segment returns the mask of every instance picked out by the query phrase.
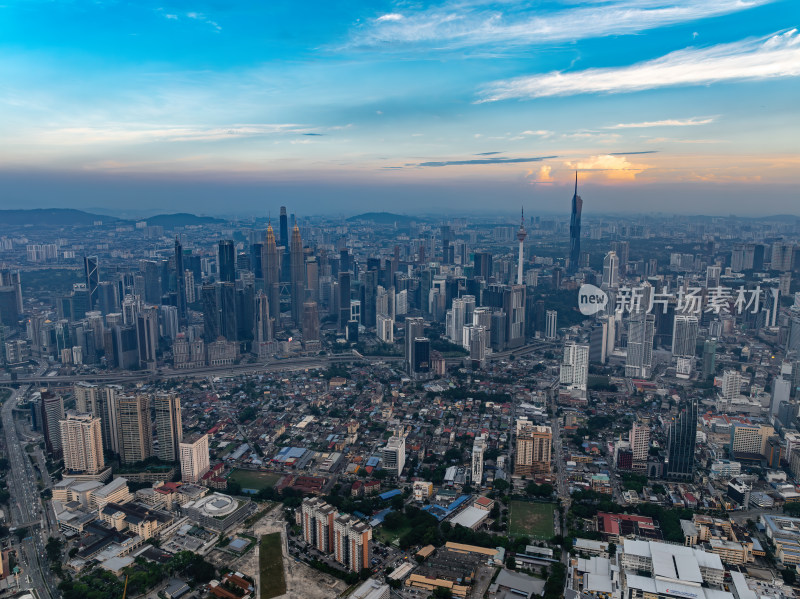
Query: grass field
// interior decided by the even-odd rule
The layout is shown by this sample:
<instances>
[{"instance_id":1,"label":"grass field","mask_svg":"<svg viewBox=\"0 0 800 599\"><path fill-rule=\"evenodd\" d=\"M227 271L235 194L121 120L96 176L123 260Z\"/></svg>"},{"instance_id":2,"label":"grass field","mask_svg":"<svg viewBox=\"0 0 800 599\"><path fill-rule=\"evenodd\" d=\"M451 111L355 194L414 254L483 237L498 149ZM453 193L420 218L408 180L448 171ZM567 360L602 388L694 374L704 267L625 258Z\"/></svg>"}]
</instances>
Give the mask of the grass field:
<instances>
[{"instance_id":1,"label":"grass field","mask_svg":"<svg viewBox=\"0 0 800 599\"><path fill-rule=\"evenodd\" d=\"M379 541L385 544L390 545L397 539L410 532L411 528L410 526L405 527L405 526L397 530L389 530L382 526L373 529L373 533L375 540Z\"/></svg>"},{"instance_id":2,"label":"grass field","mask_svg":"<svg viewBox=\"0 0 800 599\"><path fill-rule=\"evenodd\" d=\"M280 533L272 533L262 536L260 544L259 562L260 576L260 599L269 599L286 593L286 583L284 574L281 537Z\"/></svg>"},{"instance_id":3,"label":"grass field","mask_svg":"<svg viewBox=\"0 0 800 599\"><path fill-rule=\"evenodd\" d=\"M550 503L537 503L517 501L512 501L510 507L510 522L509 531L512 536L528 536L539 539L549 539L554 536L553 515L557 505Z\"/></svg>"},{"instance_id":4,"label":"grass field","mask_svg":"<svg viewBox=\"0 0 800 599\"><path fill-rule=\"evenodd\" d=\"M240 484L243 489L252 489L259 491L262 489L272 487L280 480L281 476L277 474L255 471L234 469L230 476L230 480L234 481Z\"/></svg>"}]
</instances>

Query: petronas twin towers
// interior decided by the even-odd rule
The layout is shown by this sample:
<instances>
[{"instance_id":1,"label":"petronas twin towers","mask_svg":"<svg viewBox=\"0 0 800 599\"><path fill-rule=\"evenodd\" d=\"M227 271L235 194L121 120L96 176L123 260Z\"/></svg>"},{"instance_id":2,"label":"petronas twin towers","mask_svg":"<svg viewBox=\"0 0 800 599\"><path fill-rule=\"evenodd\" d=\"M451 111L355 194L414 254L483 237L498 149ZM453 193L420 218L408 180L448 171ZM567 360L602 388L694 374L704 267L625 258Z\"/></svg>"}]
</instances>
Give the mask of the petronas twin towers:
<instances>
[{"instance_id":1,"label":"petronas twin towers","mask_svg":"<svg viewBox=\"0 0 800 599\"><path fill-rule=\"evenodd\" d=\"M262 259L263 275L268 296L270 317L275 319L276 324L280 322L280 287L285 281L281 281L282 259L271 223L269 223L267 230ZM296 223L293 228L289 245L289 281L291 300L291 316L297 325L301 322L306 289L305 260L302 241L299 228ZM285 218L285 208L281 208L281 232L283 236L287 236L288 232L284 222ZM281 238L281 244L285 247L287 239Z\"/></svg>"}]
</instances>

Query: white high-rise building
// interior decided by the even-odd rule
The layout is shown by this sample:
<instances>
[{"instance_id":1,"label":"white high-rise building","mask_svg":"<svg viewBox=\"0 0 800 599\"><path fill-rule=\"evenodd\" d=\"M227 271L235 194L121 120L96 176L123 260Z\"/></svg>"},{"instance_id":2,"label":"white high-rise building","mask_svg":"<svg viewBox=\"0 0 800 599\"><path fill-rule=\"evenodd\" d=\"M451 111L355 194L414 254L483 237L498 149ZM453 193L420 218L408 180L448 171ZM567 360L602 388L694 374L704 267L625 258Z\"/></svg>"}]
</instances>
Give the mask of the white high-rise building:
<instances>
[{"instance_id":1,"label":"white high-rise building","mask_svg":"<svg viewBox=\"0 0 800 599\"><path fill-rule=\"evenodd\" d=\"M610 356L614 351L616 344L617 317L616 314L609 314L607 318L607 330L606 339L607 343L606 348L606 356Z\"/></svg>"},{"instance_id":2,"label":"white high-rise building","mask_svg":"<svg viewBox=\"0 0 800 599\"><path fill-rule=\"evenodd\" d=\"M629 325L627 355L625 371L626 377L649 378L652 365L652 357L655 326L655 315L639 311L631 316Z\"/></svg>"},{"instance_id":3,"label":"white high-rise building","mask_svg":"<svg viewBox=\"0 0 800 599\"><path fill-rule=\"evenodd\" d=\"M547 310L546 313L545 334L545 338L551 340L556 339L558 335L557 322L557 317L558 315L556 310Z\"/></svg>"},{"instance_id":4,"label":"white high-rise building","mask_svg":"<svg viewBox=\"0 0 800 599\"><path fill-rule=\"evenodd\" d=\"M484 460L484 456L486 449L486 440L484 436L480 436L475 439L472 451L471 479L472 483L475 487L480 487L482 483Z\"/></svg>"},{"instance_id":5,"label":"white high-rise building","mask_svg":"<svg viewBox=\"0 0 800 599\"><path fill-rule=\"evenodd\" d=\"M695 356L699 322L696 316L680 314L676 314L674 318L672 353L674 357L691 358Z\"/></svg>"},{"instance_id":6,"label":"white high-rise building","mask_svg":"<svg viewBox=\"0 0 800 599\"><path fill-rule=\"evenodd\" d=\"M400 477L405 464L405 438L401 435L395 435L390 438L383 450L383 468L392 472Z\"/></svg>"},{"instance_id":7,"label":"white high-rise building","mask_svg":"<svg viewBox=\"0 0 800 599\"><path fill-rule=\"evenodd\" d=\"M105 466L103 452L101 423L99 418L93 416L89 413L80 414L71 410L66 414L66 419L60 421L60 433L62 442L64 461L64 468L67 473L74 473L94 475L102 471Z\"/></svg>"},{"instance_id":8,"label":"white high-rise building","mask_svg":"<svg viewBox=\"0 0 800 599\"><path fill-rule=\"evenodd\" d=\"M209 470L210 464L208 435L206 434L186 441L181 442L179 446L182 481L188 483L195 483Z\"/></svg>"},{"instance_id":9,"label":"white high-rise building","mask_svg":"<svg viewBox=\"0 0 800 599\"><path fill-rule=\"evenodd\" d=\"M616 288L619 284L619 259L616 252L612 250L608 252L604 259L602 285L605 288Z\"/></svg>"},{"instance_id":10,"label":"white high-rise building","mask_svg":"<svg viewBox=\"0 0 800 599\"><path fill-rule=\"evenodd\" d=\"M736 370L726 370L723 374L720 393L723 399L730 400L740 395L740 392L742 380L741 373Z\"/></svg>"},{"instance_id":11,"label":"white high-rise building","mask_svg":"<svg viewBox=\"0 0 800 599\"><path fill-rule=\"evenodd\" d=\"M390 317L382 315L378 315L376 318L376 335L383 343L394 344L394 338L393 334L394 328L394 320Z\"/></svg>"},{"instance_id":12,"label":"white high-rise building","mask_svg":"<svg viewBox=\"0 0 800 599\"><path fill-rule=\"evenodd\" d=\"M454 298L452 305L452 309L447 311L446 316L446 330L448 338L455 344L459 345L463 345L463 338L462 334L463 328L466 323L466 306L464 302L461 298Z\"/></svg>"},{"instance_id":13,"label":"white high-rise building","mask_svg":"<svg viewBox=\"0 0 800 599\"><path fill-rule=\"evenodd\" d=\"M560 370L560 383L570 388L580 390L585 392L587 388L589 357L589 346L585 345L581 345L572 342L565 344L563 358Z\"/></svg>"}]
</instances>

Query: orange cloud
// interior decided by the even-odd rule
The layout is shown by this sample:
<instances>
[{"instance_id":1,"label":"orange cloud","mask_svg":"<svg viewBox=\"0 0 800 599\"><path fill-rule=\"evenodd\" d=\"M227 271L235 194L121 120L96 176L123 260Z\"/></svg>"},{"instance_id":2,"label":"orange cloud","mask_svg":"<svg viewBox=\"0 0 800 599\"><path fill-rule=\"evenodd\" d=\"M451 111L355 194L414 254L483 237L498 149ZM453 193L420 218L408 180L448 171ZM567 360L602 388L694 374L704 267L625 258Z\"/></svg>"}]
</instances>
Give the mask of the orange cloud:
<instances>
[{"instance_id":1,"label":"orange cloud","mask_svg":"<svg viewBox=\"0 0 800 599\"><path fill-rule=\"evenodd\" d=\"M554 180L551 175L552 167L547 165L543 165L535 172L532 168L527 170L526 178L532 183L543 183L548 184L553 182Z\"/></svg>"},{"instance_id":2,"label":"orange cloud","mask_svg":"<svg viewBox=\"0 0 800 599\"><path fill-rule=\"evenodd\" d=\"M565 166L571 170L576 170L580 171L582 177L588 176L593 177L597 176L616 181L631 181L635 180L636 176L645 170L650 167L644 164L634 164L629 162L626 156L606 154L606 155L591 156L588 159L574 162L570 161L565 162Z\"/></svg>"}]
</instances>

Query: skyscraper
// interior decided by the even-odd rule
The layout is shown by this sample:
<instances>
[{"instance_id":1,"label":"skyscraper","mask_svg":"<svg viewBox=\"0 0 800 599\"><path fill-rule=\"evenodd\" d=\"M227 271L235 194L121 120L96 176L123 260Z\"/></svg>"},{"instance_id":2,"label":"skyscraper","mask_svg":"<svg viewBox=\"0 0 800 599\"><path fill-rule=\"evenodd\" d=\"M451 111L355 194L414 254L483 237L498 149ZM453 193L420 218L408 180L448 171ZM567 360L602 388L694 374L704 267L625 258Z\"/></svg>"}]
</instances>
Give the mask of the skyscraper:
<instances>
[{"instance_id":1,"label":"skyscraper","mask_svg":"<svg viewBox=\"0 0 800 599\"><path fill-rule=\"evenodd\" d=\"M526 289L525 285L513 285L504 289L503 294L503 308L507 316L506 347L511 348L522 346L525 340L525 299Z\"/></svg>"},{"instance_id":2,"label":"skyscraper","mask_svg":"<svg viewBox=\"0 0 800 599\"><path fill-rule=\"evenodd\" d=\"M99 388L97 400L97 413L94 414L100 417L101 421L103 445L104 449L113 453L119 454L119 437L117 403L116 398L117 394L121 392L122 388L115 385L108 385L103 387Z\"/></svg>"},{"instance_id":3,"label":"skyscraper","mask_svg":"<svg viewBox=\"0 0 800 599\"><path fill-rule=\"evenodd\" d=\"M150 398L146 395L118 395L116 399L117 403L117 420L120 458L122 463L133 463L142 461L152 456L152 433L150 421Z\"/></svg>"},{"instance_id":4,"label":"skyscraper","mask_svg":"<svg viewBox=\"0 0 800 599\"><path fill-rule=\"evenodd\" d=\"M320 336L319 315L317 302L311 301L303 303L302 326L303 342L315 341L319 341Z\"/></svg>"},{"instance_id":5,"label":"skyscraper","mask_svg":"<svg viewBox=\"0 0 800 599\"><path fill-rule=\"evenodd\" d=\"M187 321L187 313L186 274L184 268L183 249L178 236L176 234L174 251L175 265L175 273L177 297L177 304L179 321L181 325L185 325Z\"/></svg>"},{"instance_id":6,"label":"skyscraper","mask_svg":"<svg viewBox=\"0 0 800 599\"><path fill-rule=\"evenodd\" d=\"M615 251L612 250L608 252L604 259L602 285L605 288L614 288L618 287L619 281L619 260Z\"/></svg>"},{"instance_id":7,"label":"skyscraper","mask_svg":"<svg viewBox=\"0 0 800 599\"><path fill-rule=\"evenodd\" d=\"M526 237L526 232L524 226L524 208L521 212L521 217L520 226L517 232L517 237L519 244L518 266L517 271L517 278L516 285L523 286L523 272L524 250L524 241ZM573 198L573 218L574 220L575 202ZM578 221L578 232L580 228L579 219ZM572 225L571 227L571 237L572 235ZM577 184L577 178L576 180L576 186Z\"/></svg>"},{"instance_id":8,"label":"skyscraper","mask_svg":"<svg viewBox=\"0 0 800 599\"><path fill-rule=\"evenodd\" d=\"M202 286L201 297L203 305L204 329L204 336L207 343L216 341L220 334L220 324L219 303L217 287L215 284L206 284Z\"/></svg>"},{"instance_id":9,"label":"skyscraper","mask_svg":"<svg viewBox=\"0 0 800 599\"><path fill-rule=\"evenodd\" d=\"M71 410L66 414L66 419L60 421L60 433L63 449L65 474L82 474L95 475L102 471L105 466L103 452L101 424L100 419L88 413L80 414Z\"/></svg>"},{"instance_id":10,"label":"skyscraper","mask_svg":"<svg viewBox=\"0 0 800 599\"><path fill-rule=\"evenodd\" d=\"M714 374L716 366L716 339L711 338L704 341L702 363L702 375L703 379L707 379Z\"/></svg>"},{"instance_id":11,"label":"skyscraper","mask_svg":"<svg viewBox=\"0 0 800 599\"><path fill-rule=\"evenodd\" d=\"M674 320L672 351L673 357L678 357L693 358L695 355L698 330L699 325L698 318L695 316L680 314L676 314Z\"/></svg>"},{"instance_id":12,"label":"skyscraper","mask_svg":"<svg viewBox=\"0 0 800 599\"><path fill-rule=\"evenodd\" d=\"M557 310L547 310L546 315L545 338L549 340L556 339L558 335L557 322Z\"/></svg>"},{"instance_id":13,"label":"skyscraper","mask_svg":"<svg viewBox=\"0 0 800 599\"><path fill-rule=\"evenodd\" d=\"M179 445L183 438L182 428L181 405L180 399L177 395L170 393L159 393L154 396L155 426L158 442L157 458L166 462L176 462L179 458Z\"/></svg>"},{"instance_id":14,"label":"skyscraper","mask_svg":"<svg viewBox=\"0 0 800 599\"><path fill-rule=\"evenodd\" d=\"M287 211L285 206L281 206L280 210L279 225L279 229L280 237L279 244L283 249L283 254L281 255L280 282L290 282L290 257L287 251L290 244L290 240L288 230L288 224Z\"/></svg>"},{"instance_id":15,"label":"skyscraper","mask_svg":"<svg viewBox=\"0 0 800 599\"><path fill-rule=\"evenodd\" d=\"M196 483L209 469L210 464L208 435L204 434L184 441L180 443L179 452L180 450L181 478L184 483Z\"/></svg>"},{"instance_id":16,"label":"skyscraper","mask_svg":"<svg viewBox=\"0 0 800 599\"><path fill-rule=\"evenodd\" d=\"M575 189L572 201L572 205L570 225L570 244L569 269L572 273L576 272L579 265L580 255L581 214L583 201L577 194L577 189L578 175L576 171L575 184Z\"/></svg>"},{"instance_id":17,"label":"skyscraper","mask_svg":"<svg viewBox=\"0 0 800 599\"><path fill-rule=\"evenodd\" d=\"M471 481L474 487L480 487L482 483L484 460L484 456L486 449L486 439L484 436L480 436L475 439L473 446L471 457Z\"/></svg>"},{"instance_id":18,"label":"skyscraper","mask_svg":"<svg viewBox=\"0 0 800 599\"><path fill-rule=\"evenodd\" d=\"M281 280L280 269L281 267L274 232L270 223L267 228L265 244L263 249L264 255L262 261L264 272L265 290L268 298L270 313L270 317L274 319L275 326L280 326L280 284Z\"/></svg>"},{"instance_id":19,"label":"skyscraper","mask_svg":"<svg viewBox=\"0 0 800 599\"><path fill-rule=\"evenodd\" d=\"M655 329L655 319L654 315L639 311L631 316L629 324L627 354L625 370L625 377L649 378L652 365L653 342Z\"/></svg>"},{"instance_id":20,"label":"skyscraper","mask_svg":"<svg viewBox=\"0 0 800 599\"><path fill-rule=\"evenodd\" d=\"M629 434L629 440L633 456L633 469L642 471L646 470L646 465L648 457L650 444L650 431L649 427L639 422L635 421Z\"/></svg>"},{"instance_id":21,"label":"skyscraper","mask_svg":"<svg viewBox=\"0 0 800 599\"><path fill-rule=\"evenodd\" d=\"M305 300L305 273L303 247L299 228L296 224L293 229L290 247L291 273L291 308L292 318L296 324L300 324L302 316L302 306Z\"/></svg>"},{"instance_id":22,"label":"skyscraper","mask_svg":"<svg viewBox=\"0 0 800 599\"><path fill-rule=\"evenodd\" d=\"M78 382L73 387L73 394L76 404L76 411L79 413L89 413L96 416L99 415L97 411L97 407L99 392L99 386L84 382Z\"/></svg>"},{"instance_id":23,"label":"skyscraper","mask_svg":"<svg viewBox=\"0 0 800 599\"><path fill-rule=\"evenodd\" d=\"M386 445L383 450L382 459L384 468L396 476L400 476L404 467L406 454L405 443L405 438L400 435L396 435L389 438Z\"/></svg>"},{"instance_id":24,"label":"skyscraper","mask_svg":"<svg viewBox=\"0 0 800 599\"><path fill-rule=\"evenodd\" d=\"M549 473L551 469L552 428L548 426L539 426L526 419L519 419L516 423L516 441L515 474L529 476L535 474Z\"/></svg>"},{"instance_id":25,"label":"skyscraper","mask_svg":"<svg viewBox=\"0 0 800 599\"><path fill-rule=\"evenodd\" d=\"M427 376L431 370L431 346L430 339L426 337L416 337L413 341L413 357L412 370L411 374L413 378L421 378Z\"/></svg>"},{"instance_id":26,"label":"skyscraper","mask_svg":"<svg viewBox=\"0 0 800 599\"><path fill-rule=\"evenodd\" d=\"M344 332L350 319L351 287L351 275L349 271L341 271L338 273L339 313L339 330Z\"/></svg>"},{"instance_id":27,"label":"skyscraper","mask_svg":"<svg viewBox=\"0 0 800 599\"><path fill-rule=\"evenodd\" d=\"M697 416L697 405L695 401L690 401L682 405L677 416L671 424L668 435L668 455L665 470L667 478L692 479L694 472L694 463L696 440Z\"/></svg>"},{"instance_id":28,"label":"skyscraper","mask_svg":"<svg viewBox=\"0 0 800 599\"><path fill-rule=\"evenodd\" d=\"M585 345L579 345L573 342L565 343L563 359L560 369L560 384L572 389L576 389L584 392L587 390L589 355L589 346Z\"/></svg>"},{"instance_id":29,"label":"skyscraper","mask_svg":"<svg viewBox=\"0 0 800 599\"><path fill-rule=\"evenodd\" d=\"M267 295L260 291L255 295L254 332L254 342L257 344L272 342L273 338L273 334L272 321L270 315L270 307Z\"/></svg>"},{"instance_id":30,"label":"skyscraper","mask_svg":"<svg viewBox=\"0 0 800 599\"><path fill-rule=\"evenodd\" d=\"M233 240L221 240L218 245L218 265L219 281L235 283L235 249Z\"/></svg>"},{"instance_id":31,"label":"skyscraper","mask_svg":"<svg viewBox=\"0 0 800 599\"><path fill-rule=\"evenodd\" d=\"M219 301L220 331L220 335L229 341L234 341L238 340L238 335L236 319L237 317L236 294L235 283L226 281L217 284Z\"/></svg>"},{"instance_id":32,"label":"skyscraper","mask_svg":"<svg viewBox=\"0 0 800 599\"><path fill-rule=\"evenodd\" d=\"M414 339L423 337L424 333L424 326L423 319L419 317L410 317L405 319L405 351L404 353L406 370L407 374L412 375L415 362L414 355L415 346Z\"/></svg>"},{"instance_id":33,"label":"skyscraper","mask_svg":"<svg viewBox=\"0 0 800 599\"><path fill-rule=\"evenodd\" d=\"M86 286L89 294L89 303L91 309L95 309L98 304L98 291L99 279L98 260L97 256L84 256L84 270Z\"/></svg>"},{"instance_id":34,"label":"skyscraper","mask_svg":"<svg viewBox=\"0 0 800 599\"><path fill-rule=\"evenodd\" d=\"M63 396L49 392L43 392L41 395L41 402L42 416L41 421L46 444L47 453L59 458L62 454L62 443L60 425L60 421L65 419Z\"/></svg>"},{"instance_id":35,"label":"skyscraper","mask_svg":"<svg viewBox=\"0 0 800 599\"><path fill-rule=\"evenodd\" d=\"M156 355L159 343L158 308L152 306L145 309L136 316L136 325L138 354L140 365L145 368L155 369L156 365Z\"/></svg>"}]
</instances>

